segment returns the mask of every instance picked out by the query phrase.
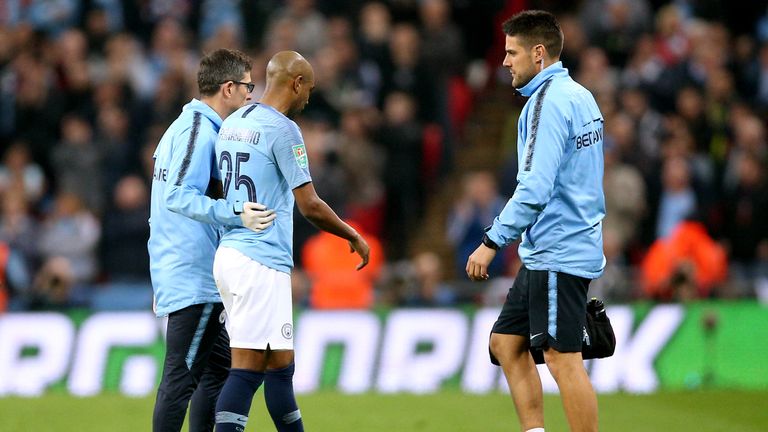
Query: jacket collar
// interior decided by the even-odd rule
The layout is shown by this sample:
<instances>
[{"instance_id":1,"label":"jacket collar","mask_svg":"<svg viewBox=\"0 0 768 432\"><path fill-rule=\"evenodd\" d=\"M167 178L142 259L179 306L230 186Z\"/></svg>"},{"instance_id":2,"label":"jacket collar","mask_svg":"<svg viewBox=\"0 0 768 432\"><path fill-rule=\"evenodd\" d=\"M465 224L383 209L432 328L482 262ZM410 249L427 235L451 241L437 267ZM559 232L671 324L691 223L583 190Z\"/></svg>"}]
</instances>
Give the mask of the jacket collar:
<instances>
[{"instance_id":1,"label":"jacket collar","mask_svg":"<svg viewBox=\"0 0 768 432\"><path fill-rule=\"evenodd\" d=\"M558 61L547 67L533 77L529 83L517 90L525 97L530 97L541 85L554 76L568 76L568 69L562 67L562 62Z\"/></svg>"},{"instance_id":2,"label":"jacket collar","mask_svg":"<svg viewBox=\"0 0 768 432\"><path fill-rule=\"evenodd\" d=\"M204 116L214 123L217 128L221 128L220 127L223 121L219 115L207 104L195 98L194 98L183 107L183 111L189 110L193 110L199 112Z\"/></svg>"}]
</instances>

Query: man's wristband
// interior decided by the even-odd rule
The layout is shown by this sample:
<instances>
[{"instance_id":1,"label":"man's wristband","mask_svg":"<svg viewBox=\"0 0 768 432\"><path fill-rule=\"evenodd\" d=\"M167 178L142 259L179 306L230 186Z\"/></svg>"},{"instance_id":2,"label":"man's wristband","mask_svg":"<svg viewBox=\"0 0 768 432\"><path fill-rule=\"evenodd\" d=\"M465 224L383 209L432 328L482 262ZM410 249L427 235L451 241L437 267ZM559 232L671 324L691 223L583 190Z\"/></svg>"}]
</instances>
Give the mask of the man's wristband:
<instances>
[{"instance_id":1,"label":"man's wristband","mask_svg":"<svg viewBox=\"0 0 768 432\"><path fill-rule=\"evenodd\" d=\"M495 242L488 237L487 233L484 233L482 239L482 244L487 247L494 250L498 251L500 248Z\"/></svg>"}]
</instances>

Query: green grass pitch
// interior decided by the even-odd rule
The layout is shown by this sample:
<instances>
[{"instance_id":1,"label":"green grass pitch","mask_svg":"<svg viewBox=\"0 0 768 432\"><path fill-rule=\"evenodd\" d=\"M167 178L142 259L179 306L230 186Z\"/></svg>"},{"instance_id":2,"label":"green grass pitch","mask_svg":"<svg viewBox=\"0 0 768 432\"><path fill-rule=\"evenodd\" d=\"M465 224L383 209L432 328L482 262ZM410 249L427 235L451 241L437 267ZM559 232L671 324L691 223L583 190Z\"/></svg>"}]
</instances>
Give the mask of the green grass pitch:
<instances>
[{"instance_id":1,"label":"green grass pitch","mask_svg":"<svg viewBox=\"0 0 768 432\"><path fill-rule=\"evenodd\" d=\"M433 395L424 396L406 395L345 395L329 392L298 396L307 431L318 432L342 432L351 431L374 432L412 432L516 431L518 427L511 399L501 393L479 396L463 394L456 391L447 391ZM768 392L712 391L692 391L638 396L622 394L599 395L601 431L638 432L642 431L707 432L768 432ZM110 432L137 432L150 430L153 398L133 399L115 395L106 395L90 398L76 398L55 394L33 399L0 398L0 432L49 431ZM567 431L567 427L558 396L545 396L546 427L548 431ZM254 400L248 431L275 431L264 407L263 396L260 391Z\"/></svg>"}]
</instances>

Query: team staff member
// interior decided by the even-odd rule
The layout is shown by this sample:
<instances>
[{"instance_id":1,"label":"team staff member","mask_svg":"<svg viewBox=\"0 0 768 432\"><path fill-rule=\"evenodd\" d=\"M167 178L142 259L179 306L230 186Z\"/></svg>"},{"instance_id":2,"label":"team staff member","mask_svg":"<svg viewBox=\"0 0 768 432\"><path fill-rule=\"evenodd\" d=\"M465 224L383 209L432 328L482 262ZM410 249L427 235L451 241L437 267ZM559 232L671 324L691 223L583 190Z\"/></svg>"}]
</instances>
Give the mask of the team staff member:
<instances>
[{"instance_id":1,"label":"team staff member","mask_svg":"<svg viewBox=\"0 0 768 432\"><path fill-rule=\"evenodd\" d=\"M490 351L503 368L523 431L544 432L543 399L540 378L528 348L543 349L545 361L559 388L566 416L572 431L598 431L597 400L582 361L581 350L588 287L591 279L601 276L605 263L602 248L601 222L605 213L603 190L603 118L591 93L572 79L559 60L563 44L563 34L554 16L544 11L526 11L512 17L503 24L506 54L503 64L511 73L513 86L524 96L529 97L518 120L518 185L514 194L482 239L482 243L468 259L466 270L472 280L488 279L487 268L498 250L522 237L519 252L523 265L508 295L490 336Z\"/></svg>"},{"instance_id":2,"label":"team staff member","mask_svg":"<svg viewBox=\"0 0 768 432\"><path fill-rule=\"evenodd\" d=\"M162 378L158 389L153 418L153 430L157 432L176 432L181 430L187 408L190 403L190 432L213 430L215 403L230 367L230 355L224 321L223 306L212 276L213 260L219 239L219 225L236 225L260 231L270 225L275 215L259 204L251 202L233 204L221 199L221 185L214 153L214 144L223 119L250 100L249 94L253 88L250 75L251 63L245 55L237 51L223 49L212 52L201 60L197 78L201 99L189 102L164 134L154 154L155 164L152 184L149 250L151 276L155 298L155 311L158 316L168 315L166 353Z\"/></svg>"}]
</instances>

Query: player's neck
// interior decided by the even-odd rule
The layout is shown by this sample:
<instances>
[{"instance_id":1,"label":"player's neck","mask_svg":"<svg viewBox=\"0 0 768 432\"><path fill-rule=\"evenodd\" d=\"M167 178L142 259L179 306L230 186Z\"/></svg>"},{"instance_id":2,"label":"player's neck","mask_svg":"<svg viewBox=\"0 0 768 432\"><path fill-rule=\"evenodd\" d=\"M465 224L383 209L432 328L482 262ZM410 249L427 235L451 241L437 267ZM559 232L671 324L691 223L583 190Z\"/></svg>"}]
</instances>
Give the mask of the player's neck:
<instances>
[{"instance_id":1,"label":"player's neck","mask_svg":"<svg viewBox=\"0 0 768 432\"><path fill-rule=\"evenodd\" d=\"M270 106L286 116L290 108L290 104L288 100L285 96L278 93L267 88L263 94L259 102Z\"/></svg>"},{"instance_id":2,"label":"player's neck","mask_svg":"<svg viewBox=\"0 0 768 432\"><path fill-rule=\"evenodd\" d=\"M205 103L215 111L219 116L222 120L229 116L231 113L224 102L221 99L214 96L213 97L209 96L210 97L201 97L201 102Z\"/></svg>"}]
</instances>

